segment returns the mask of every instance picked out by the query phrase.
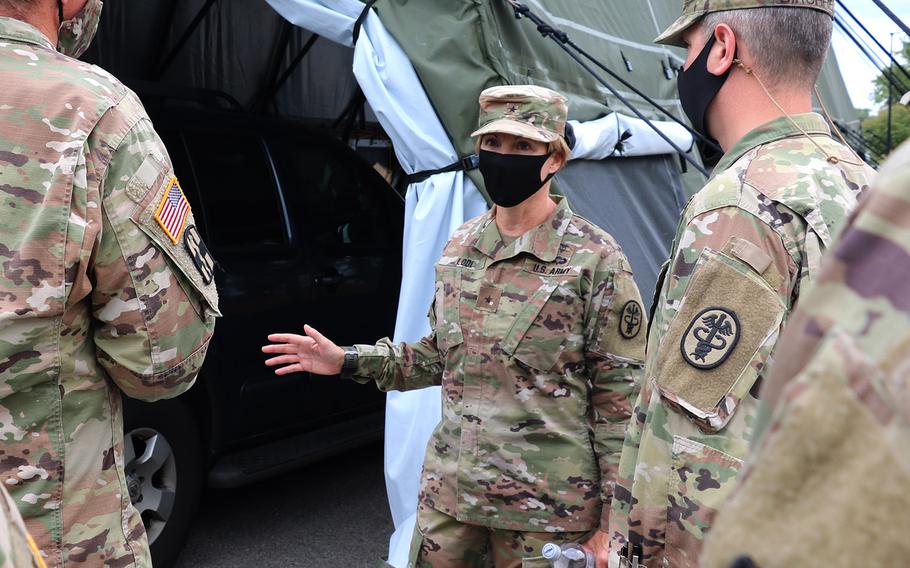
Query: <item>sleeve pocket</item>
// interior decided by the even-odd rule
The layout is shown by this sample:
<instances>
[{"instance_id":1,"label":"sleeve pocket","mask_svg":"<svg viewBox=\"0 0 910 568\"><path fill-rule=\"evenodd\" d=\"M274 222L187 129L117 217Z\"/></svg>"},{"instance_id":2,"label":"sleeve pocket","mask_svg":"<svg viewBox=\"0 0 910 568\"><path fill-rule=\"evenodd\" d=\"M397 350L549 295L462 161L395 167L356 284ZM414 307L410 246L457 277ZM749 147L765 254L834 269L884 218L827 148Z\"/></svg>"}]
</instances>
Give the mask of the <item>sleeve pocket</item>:
<instances>
[{"instance_id":1,"label":"sleeve pocket","mask_svg":"<svg viewBox=\"0 0 910 568\"><path fill-rule=\"evenodd\" d=\"M722 252L704 249L681 306L664 337L657 354L655 379L659 392L672 407L684 413L704 431L715 432L724 428L757 379L777 339L785 312L785 307L777 292L749 265Z\"/></svg>"},{"instance_id":2,"label":"sleeve pocket","mask_svg":"<svg viewBox=\"0 0 910 568\"><path fill-rule=\"evenodd\" d=\"M459 297L461 288L460 283L460 271L456 268L437 266L437 275L433 309L435 313L436 325L436 339L439 350L445 355L452 349L464 342L464 338L461 326Z\"/></svg>"},{"instance_id":3,"label":"sleeve pocket","mask_svg":"<svg viewBox=\"0 0 910 568\"><path fill-rule=\"evenodd\" d=\"M136 208L131 218L132 222L167 256L171 264L183 276L179 279L189 297L193 291L200 296L213 314L220 317L218 296L212 273L214 262L204 244L198 237L198 232L195 228L193 214L186 203L186 220L177 227L172 227L170 234L156 217L164 202L168 197L168 193L174 187L183 194L176 179L169 173L157 179L158 187L156 191L149 191ZM188 238L191 234L197 237L193 239Z\"/></svg>"}]
</instances>

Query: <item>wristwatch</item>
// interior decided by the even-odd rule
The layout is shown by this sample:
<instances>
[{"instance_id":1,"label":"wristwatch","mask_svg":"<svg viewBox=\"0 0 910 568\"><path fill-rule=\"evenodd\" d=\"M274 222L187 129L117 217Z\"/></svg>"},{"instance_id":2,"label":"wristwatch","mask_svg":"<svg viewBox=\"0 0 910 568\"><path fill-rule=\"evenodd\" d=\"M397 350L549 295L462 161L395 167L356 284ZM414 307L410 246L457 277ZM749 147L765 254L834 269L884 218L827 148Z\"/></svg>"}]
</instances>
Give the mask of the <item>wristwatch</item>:
<instances>
[{"instance_id":1,"label":"wristwatch","mask_svg":"<svg viewBox=\"0 0 910 568\"><path fill-rule=\"evenodd\" d=\"M359 356L357 349L352 346L343 347L344 355L343 363L341 373L342 376L349 375L356 371L358 366Z\"/></svg>"}]
</instances>

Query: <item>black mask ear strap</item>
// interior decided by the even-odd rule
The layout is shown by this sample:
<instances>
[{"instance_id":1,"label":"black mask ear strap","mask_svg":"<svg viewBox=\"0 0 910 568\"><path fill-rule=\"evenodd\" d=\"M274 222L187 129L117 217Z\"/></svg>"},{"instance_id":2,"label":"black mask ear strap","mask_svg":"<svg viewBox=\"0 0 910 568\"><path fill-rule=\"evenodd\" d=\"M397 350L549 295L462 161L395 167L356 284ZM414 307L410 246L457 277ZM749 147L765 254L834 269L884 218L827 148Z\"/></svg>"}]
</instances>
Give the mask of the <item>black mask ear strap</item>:
<instances>
[{"instance_id":1,"label":"black mask ear strap","mask_svg":"<svg viewBox=\"0 0 910 568\"><path fill-rule=\"evenodd\" d=\"M556 174L556 172L551 172L553 173L548 174L542 182L540 187L542 187L552 179ZM548 160L555 153L554 151L550 151L547 155Z\"/></svg>"},{"instance_id":2,"label":"black mask ear strap","mask_svg":"<svg viewBox=\"0 0 910 568\"><path fill-rule=\"evenodd\" d=\"M59 23L61 26L64 21L63 7L63 3L62 0L58 0L58 11Z\"/></svg>"}]
</instances>

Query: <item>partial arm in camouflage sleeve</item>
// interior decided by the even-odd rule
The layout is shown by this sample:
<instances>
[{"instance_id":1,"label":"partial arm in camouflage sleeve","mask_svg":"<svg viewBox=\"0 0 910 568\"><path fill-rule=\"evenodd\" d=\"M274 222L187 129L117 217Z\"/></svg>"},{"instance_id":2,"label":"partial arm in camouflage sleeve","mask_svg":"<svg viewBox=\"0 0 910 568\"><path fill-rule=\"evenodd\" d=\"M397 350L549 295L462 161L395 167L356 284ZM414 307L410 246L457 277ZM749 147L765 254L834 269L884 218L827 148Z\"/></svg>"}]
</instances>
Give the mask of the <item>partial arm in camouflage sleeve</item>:
<instances>
[{"instance_id":1,"label":"partial arm in camouflage sleeve","mask_svg":"<svg viewBox=\"0 0 910 568\"><path fill-rule=\"evenodd\" d=\"M763 267L764 263L769 263L761 273L763 278L778 294L784 305L789 305L799 270L786 248L782 239L768 224L749 212L737 207L723 207L697 215L684 229L673 258L665 302L678 308L688 285L696 271L696 265L704 249L722 251L754 269ZM718 305L723 305L724 290L718 289ZM744 240L749 246L740 246L733 250L734 244Z\"/></svg>"},{"instance_id":2,"label":"partial arm in camouflage sleeve","mask_svg":"<svg viewBox=\"0 0 910 568\"><path fill-rule=\"evenodd\" d=\"M413 390L441 384L444 365L436 340L436 335L434 331L416 343L402 343L395 345L387 337L372 345L357 345L358 356L358 369L349 377L358 382L365 383L375 379L378 388L384 392ZM431 308L429 316L432 331L436 328L435 310Z\"/></svg>"},{"instance_id":3,"label":"partial arm in camouflage sleeve","mask_svg":"<svg viewBox=\"0 0 910 568\"><path fill-rule=\"evenodd\" d=\"M92 302L95 320L94 335L98 360L127 396L149 401L176 396L189 388L198 374L214 327L217 305L211 306L183 270L163 252L164 246L153 239L133 220L141 206L171 173L166 151L150 122L141 110L126 114L115 108L104 117L88 141L88 151L95 155L88 163L103 164L110 153L107 170L89 173L89 186L97 186L102 210L102 230L94 245ZM161 172L144 178L151 181L142 188L130 183L149 156L157 157ZM214 284L209 284L208 297L214 296ZM141 117L132 124L129 115Z\"/></svg>"},{"instance_id":4,"label":"partial arm in camouflage sleeve","mask_svg":"<svg viewBox=\"0 0 910 568\"><path fill-rule=\"evenodd\" d=\"M595 416L594 448L598 458L601 472L601 492L604 503L601 520L601 529L607 531L614 486L627 425L631 416L631 406L637 395L645 354L646 316L639 292L624 257L621 262L622 268L615 268L616 259L602 259L594 276L592 294L585 321L587 346L586 359L592 385L592 403Z\"/></svg>"}]
</instances>

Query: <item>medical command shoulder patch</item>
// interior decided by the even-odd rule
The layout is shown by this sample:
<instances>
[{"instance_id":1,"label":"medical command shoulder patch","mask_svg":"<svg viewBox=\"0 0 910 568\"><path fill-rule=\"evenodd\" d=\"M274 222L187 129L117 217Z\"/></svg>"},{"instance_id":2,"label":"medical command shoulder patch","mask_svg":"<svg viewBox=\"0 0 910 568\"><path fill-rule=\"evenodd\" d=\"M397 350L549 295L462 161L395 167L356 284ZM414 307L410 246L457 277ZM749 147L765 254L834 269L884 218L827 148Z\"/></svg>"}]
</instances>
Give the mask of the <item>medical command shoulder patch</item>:
<instances>
[{"instance_id":1,"label":"medical command shoulder patch","mask_svg":"<svg viewBox=\"0 0 910 568\"><path fill-rule=\"evenodd\" d=\"M733 352L739 340L741 332L740 323L736 313L728 309L717 307L711 307L703 310L696 315L683 335L680 343L683 359L690 365L699 369L713 369L724 363Z\"/></svg>"},{"instance_id":2,"label":"medical command shoulder patch","mask_svg":"<svg viewBox=\"0 0 910 568\"><path fill-rule=\"evenodd\" d=\"M633 339L640 333L643 321L643 310L639 302L632 300L626 303L622 309L620 321L620 334L626 339Z\"/></svg>"},{"instance_id":3,"label":"medical command shoulder patch","mask_svg":"<svg viewBox=\"0 0 910 568\"><path fill-rule=\"evenodd\" d=\"M154 218L166 234L175 245L179 243L182 236L185 224L190 212L190 206L182 190L176 177L172 177L154 216Z\"/></svg>"}]
</instances>

